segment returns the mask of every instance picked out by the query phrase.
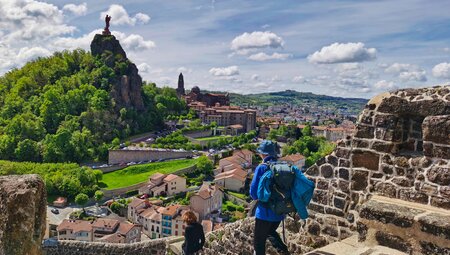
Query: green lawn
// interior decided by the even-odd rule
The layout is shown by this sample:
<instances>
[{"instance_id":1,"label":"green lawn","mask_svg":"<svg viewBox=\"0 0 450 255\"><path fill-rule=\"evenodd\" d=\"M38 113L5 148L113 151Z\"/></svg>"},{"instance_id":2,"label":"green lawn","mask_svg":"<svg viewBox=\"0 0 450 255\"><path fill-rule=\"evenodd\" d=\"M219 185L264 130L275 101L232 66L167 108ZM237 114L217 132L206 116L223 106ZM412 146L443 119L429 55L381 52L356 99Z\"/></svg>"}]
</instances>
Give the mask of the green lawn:
<instances>
[{"instance_id":1,"label":"green lawn","mask_svg":"<svg viewBox=\"0 0 450 255\"><path fill-rule=\"evenodd\" d=\"M247 195L240 193L229 191L227 191L229 194L241 199L245 200L247 199Z\"/></svg>"},{"instance_id":2,"label":"green lawn","mask_svg":"<svg viewBox=\"0 0 450 255\"><path fill-rule=\"evenodd\" d=\"M160 162L138 165L131 166L124 169L104 174L100 186L106 189L113 189L125 187L129 186L146 181L148 178L150 176L157 172L165 174L169 174L184 168L195 165L197 159L184 159L180 160L173 160L165 162Z\"/></svg>"},{"instance_id":3,"label":"green lawn","mask_svg":"<svg viewBox=\"0 0 450 255\"><path fill-rule=\"evenodd\" d=\"M217 140L221 138L230 138L233 136L228 135L226 136L214 136L206 137L196 138L196 140L201 141L206 141Z\"/></svg>"}]
</instances>

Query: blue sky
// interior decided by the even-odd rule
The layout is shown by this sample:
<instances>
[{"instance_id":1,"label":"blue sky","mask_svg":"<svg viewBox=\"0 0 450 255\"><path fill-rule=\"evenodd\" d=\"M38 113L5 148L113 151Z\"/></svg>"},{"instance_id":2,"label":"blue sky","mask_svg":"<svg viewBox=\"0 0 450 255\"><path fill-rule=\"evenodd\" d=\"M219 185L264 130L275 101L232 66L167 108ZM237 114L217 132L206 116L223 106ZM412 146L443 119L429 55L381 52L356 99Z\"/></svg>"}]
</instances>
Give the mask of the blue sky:
<instances>
[{"instance_id":1,"label":"blue sky","mask_svg":"<svg viewBox=\"0 0 450 255\"><path fill-rule=\"evenodd\" d=\"M29 60L41 56L46 56L57 50L80 48L88 49L94 34L100 32L104 25L102 14L109 13L112 17L111 31L121 42L131 60L137 64L144 79L175 88L179 71L184 72L186 87L198 86L203 89L250 93L291 89L338 96L369 98L381 92L398 88L431 86L450 82L450 1L430 1L408 0L386 1L236 1L232 0L184 1L73 1L0 0L0 74L14 67L19 67Z\"/></svg>"}]
</instances>

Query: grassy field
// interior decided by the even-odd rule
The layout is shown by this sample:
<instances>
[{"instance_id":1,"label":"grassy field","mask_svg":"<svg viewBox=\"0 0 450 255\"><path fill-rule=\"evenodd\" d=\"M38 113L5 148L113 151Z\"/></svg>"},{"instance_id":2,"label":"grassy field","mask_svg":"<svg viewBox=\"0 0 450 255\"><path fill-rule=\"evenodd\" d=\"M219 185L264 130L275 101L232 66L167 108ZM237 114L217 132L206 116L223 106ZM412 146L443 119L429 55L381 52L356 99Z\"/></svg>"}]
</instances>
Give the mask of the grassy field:
<instances>
[{"instance_id":1,"label":"grassy field","mask_svg":"<svg viewBox=\"0 0 450 255\"><path fill-rule=\"evenodd\" d=\"M214 136L206 137L196 138L196 140L201 141L210 141L217 140L221 138L230 138L233 136L228 135L226 136Z\"/></svg>"},{"instance_id":2,"label":"grassy field","mask_svg":"<svg viewBox=\"0 0 450 255\"><path fill-rule=\"evenodd\" d=\"M244 200L246 200L248 196L244 194L230 191L227 191L229 194Z\"/></svg>"},{"instance_id":3,"label":"grassy field","mask_svg":"<svg viewBox=\"0 0 450 255\"><path fill-rule=\"evenodd\" d=\"M173 160L165 162L161 162L138 165L128 167L124 169L109 173L104 174L102 180L100 184L101 187L107 189L113 189L125 187L129 186L146 181L148 178L150 176L157 172L165 174L169 174L184 168L195 165L197 159L183 159L181 160Z\"/></svg>"}]
</instances>

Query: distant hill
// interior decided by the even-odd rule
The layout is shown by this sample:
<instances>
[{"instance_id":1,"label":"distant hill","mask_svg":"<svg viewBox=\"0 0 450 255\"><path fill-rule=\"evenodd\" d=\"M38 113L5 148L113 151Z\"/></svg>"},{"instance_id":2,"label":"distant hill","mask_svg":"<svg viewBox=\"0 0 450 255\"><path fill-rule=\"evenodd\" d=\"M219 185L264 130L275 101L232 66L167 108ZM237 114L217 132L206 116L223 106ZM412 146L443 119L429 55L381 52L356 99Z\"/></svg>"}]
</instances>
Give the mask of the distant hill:
<instances>
[{"instance_id":1,"label":"distant hill","mask_svg":"<svg viewBox=\"0 0 450 255\"><path fill-rule=\"evenodd\" d=\"M350 113L356 115L363 109L368 100L361 98L349 98L335 97L324 95L319 95L308 92L300 92L292 90L285 90L287 91L272 92L253 94L241 95L243 94L230 93L230 97L232 105L247 106L272 106L276 105L289 104L303 106L327 106L331 108L345 110Z\"/></svg>"}]
</instances>

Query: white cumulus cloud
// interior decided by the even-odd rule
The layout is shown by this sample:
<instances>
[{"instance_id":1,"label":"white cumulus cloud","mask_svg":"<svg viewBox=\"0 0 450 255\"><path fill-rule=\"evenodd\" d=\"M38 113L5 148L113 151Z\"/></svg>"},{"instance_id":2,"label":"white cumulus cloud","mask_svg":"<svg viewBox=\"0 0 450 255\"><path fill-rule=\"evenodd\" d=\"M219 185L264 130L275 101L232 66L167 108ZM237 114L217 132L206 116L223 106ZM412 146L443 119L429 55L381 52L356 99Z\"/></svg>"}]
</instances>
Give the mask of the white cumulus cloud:
<instances>
[{"instance_id":1,"label":"white cumulus cloud","mask_svg":"<svg viewBox=\"0 0 450 255\"><path fill-rule=\"evenodd\" d=\"M276 52L271 55L265 54L267 53L259 52L261 53L254 54L249 56L248 59L256 61L276 60L284 60L291 57L293 56L290 54L284 54L276 53Z\"/></svg>"},{"instance_id":2,"label":"white cumulus cloud","mask_svg":"<svg viewBox=\"0 0 450 255\"><path fill-rule=\"evenodd\" d=\"M396 74L400 74L401 72L405 72L418 69L418 67L411 64L401 63L394 63L386 68L385 71L387 73Z\"/></svg>"},{"instance_id":3,"label":"white cumulus cloud","mask_svg":"<svg viewBox=\"0 0 450 255\"><path fill-rule=\"evenodd\" d=\"M450 79L450 63L444 62L439 64L438 64L433 67L432 72L433 76L437 78L448 79Z\"/></svg>"},{"instance_id":4,"label":"white cumulus cloud","mask_svg":"<svg viewBox=\"0 0 450 255\"><path fill-rule=\"evenodd\" d=\"M399 78L403 81L418 81L423 82L427 81L426 72L422 70L418 71L413 71L401 72L399 76Z\"/></svg>"},{"instance_id":5,"label":"white cumulus cloud","mask_svg":"<svg viewBox=\"0 0 450 255\"><path fill-rule=\"evenodd\" d=\"M149 40L145 40L141 35L134 34L129 35L124 38L120 40L122 41L121 42L125 48L135 51L140 50L144 50L153 48L156 46L154 42Z\"/></svg>"},{"instance_id":6,"label":"white cumulus cloud","mask_svg":"<svg viewBox=\"0 0 450 255\"><path fill-rule=\"evenodd\" d=\"M64 5L63 10L66 11L70 12L77 16L81 16L86 15L87 11L87 3L83 3L79 5L72 4L68 4Z\"/></svg>"},{"instance_id":7,"label":"white cumulus cloud","mask_svg":"<svg viewBox=\"0 0 450 255\"><path fill-rule=\"evenodd\" d=\"M375 88L379 90L392 90L397 89L397 86L391 81L381 80L377 82L372 86Z\"/></svg>"},{"instance_id":8,"label":"white cumulus cloud","mask_svg":"<svg viewBox=\"0 0 450 255\"><path fill-rule=\"evenodd\" d=\"M255 81L259 80L259 75L255 74L254 73L251 77L251 80Z\"/></svg>"},{"instance_id":9,"label":"white cumulus cloud","mask_svg":"<svg viewBox=\"0 0 450 255\"><path fill-rule=\"evenodd\" d=\"M254 31L256 32L248 33L246 32L234 38L231 43L231 49L236 52L245 54L252 50L266 48L280 48L285 44L282 38L274 33L267 31L264 32L260 31Z\"/></svg>"},{"instance_id":10,"label":"white cumulus cloud","mask_svg":"<svg viewBox=\"0 0 450 255\"><path fill-rule=\"evenodd\" d=\"M130 16L126 10L122 5L114 4L112 4L107 11L103 12L101 12L100 16L100 20L104 20L106 15L112 16L111 17L111 24L116 25L129 25L133 26L137 23L145 24L149 22L150 18L147 14L139 13L138 13L133 17Z\"/></svg>"},{"instance_id":11,"label":"white cumulus cloud","mask_svg":"<svg viewBox=\"0 0 450 255\"><path fill-rule=\"evenodd\" d=\"M366 48L364 43L359 42L357 43L334 43L328 46L323 47L320 51L317 51L310 55L308 57L309 62L313 63L322 64L347 63L348 62L360 62L374 60L376 57L377 50L374 48Z\"/></svg>"},{"instance_id":12,"label":"white cumulus cloud","mask_svg":"<svg viewBox=\"0 0 450 255\"><path fill-rule=\"evenodd\" d=\"M237 66L228 66L230 67L215 68L211 68L209 71L210 74L214 76L232 76L237 75L239 74L239 70Z\"/></svg>"},{"instance_id":13,"label":"white cumulus cloud","mask_svg":"<svg viewBox=\"0 0 450 255\"><path fill-rule=\"evenodd\" d=\"M137 67L139 71L140 72L145 73L149 73L151 69L151 66L146 63L142 63L138 65L137 66Z\"/></svg>"},{"instance_id":14,"label":"white cumulus cloud","mask_svg":"<svg viewBox=\"0 0 450 255\"><path fill-rule=\"evenodd\" d=\"M305 78L304 77L300 75L301 76L296 76L292 78L292 82L296 83L300 83L305 81Z\"/></svg>"}]
</instances>

